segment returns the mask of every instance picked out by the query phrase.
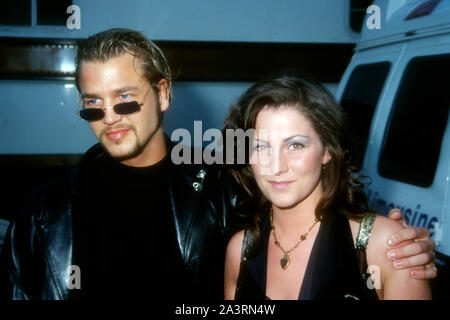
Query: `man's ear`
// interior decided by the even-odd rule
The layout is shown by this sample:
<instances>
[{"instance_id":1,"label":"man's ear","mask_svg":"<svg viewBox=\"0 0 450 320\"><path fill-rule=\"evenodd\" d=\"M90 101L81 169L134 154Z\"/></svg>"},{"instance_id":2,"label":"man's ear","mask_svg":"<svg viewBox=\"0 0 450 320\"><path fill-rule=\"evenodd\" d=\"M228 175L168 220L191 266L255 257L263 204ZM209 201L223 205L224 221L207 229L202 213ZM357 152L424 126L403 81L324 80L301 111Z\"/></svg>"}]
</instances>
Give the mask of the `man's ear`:
<instances>
[{"instance_id":1,"label":"man's ear","mask_svg":"<svg viewBox=\"0 0 450 320\"><path fill-rule=\"evenodd\" d=\"M161 112L162 112L166 111L169 107L170 103L170 87L167 80L165 79L161 79L158 83L157 85L159 89L159 98L160 108Z\"/></svg>"}]
</instances>

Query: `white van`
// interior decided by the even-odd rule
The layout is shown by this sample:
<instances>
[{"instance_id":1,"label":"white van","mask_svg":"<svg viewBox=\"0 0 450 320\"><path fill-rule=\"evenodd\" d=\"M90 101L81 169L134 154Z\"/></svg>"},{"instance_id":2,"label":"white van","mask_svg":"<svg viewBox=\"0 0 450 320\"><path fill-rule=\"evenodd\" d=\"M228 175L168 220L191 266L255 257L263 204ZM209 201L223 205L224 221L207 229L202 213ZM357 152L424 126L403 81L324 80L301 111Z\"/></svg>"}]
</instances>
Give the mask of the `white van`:
<instances>
[{"instance_id":1,"label":"white van","mask_svg":"<svg viewBox=\"0 0 450 320\"><path fill-rule=\"evenodd\" d=\"M449 263L450 247L450 36L450 0L397 0L393 1L382 0L373 2L376 7L370 7L351 61L345 72L336 92L337 99L350 114L354 141L355 163L372 181L367 190L369 199L375 208L384 213L395 207L400 208L409 224L428 228L436 244L437 262L442 264ZM377 10L380 14L379 29L370 29L373 18L370 13Z\"/></svg>"}]
</instances>

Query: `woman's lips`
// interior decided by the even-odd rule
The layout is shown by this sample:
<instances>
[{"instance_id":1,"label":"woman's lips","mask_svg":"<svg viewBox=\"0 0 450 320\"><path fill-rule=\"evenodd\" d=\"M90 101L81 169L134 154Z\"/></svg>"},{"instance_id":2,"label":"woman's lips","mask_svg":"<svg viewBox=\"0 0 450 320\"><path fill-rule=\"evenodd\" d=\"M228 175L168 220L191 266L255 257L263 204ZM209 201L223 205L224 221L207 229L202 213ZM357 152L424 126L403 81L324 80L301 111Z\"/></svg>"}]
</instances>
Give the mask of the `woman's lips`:
<instances>
[{"instance_id":1,"label":"woman's lips","mask_svg":"<svg viewBox=\"0 0 450 320\"><path fill-rule=\"evenodd\" d=\"M293 181L283 181L279 182L275 181L269 181L273 188L277 190L282 190L287 188Z\"/></svg>"},{"instance_id":2,"label":"woman's lips","mask_svg":"<svg viewBox=\"0 0 450 320\"><path fill-rule=\"evenodd\" d=\"M107 131L106 134L107 138L111 140L116 141L121 139L127 134L130 129L126 128L122 128L124 129L119 129Z\"/></svg>"}]
</instances>

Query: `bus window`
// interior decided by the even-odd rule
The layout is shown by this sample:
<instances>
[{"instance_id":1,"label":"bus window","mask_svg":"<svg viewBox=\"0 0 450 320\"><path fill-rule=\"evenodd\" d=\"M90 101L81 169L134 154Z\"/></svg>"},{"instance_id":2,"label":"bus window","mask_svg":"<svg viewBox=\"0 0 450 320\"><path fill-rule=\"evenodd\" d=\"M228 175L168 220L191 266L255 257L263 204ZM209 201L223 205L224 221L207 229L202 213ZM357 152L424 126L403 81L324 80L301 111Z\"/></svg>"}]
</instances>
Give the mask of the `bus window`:
<instances>
[{"instance_id":1,"label":"bus window","mask_svg":"<svg viewBox=\"0 0 450 320\"><path fill-rule=\"evenodd\" d=\"M446 129L450 103L450 55L441 55L415 58L410 61L403 76L390 116L378 164L378 171L383 177L423 187L428 187L432 185L440 153L443 134Z\"/></svg>"},{"instance_id":2,"label":"bus window","mask_svg":"<svg viewBox=\"0 0 450 320\"><path fill-rule=\"evenodd\" d=\"M349 79L340 102L343 107L349 116L350 126L350 132L353 156L353 164L359 172L362 166L373 115L384 83L390 68L390 62L381 62L379 63L361 65L355 68Z\"/></svg>"}]
</instances>

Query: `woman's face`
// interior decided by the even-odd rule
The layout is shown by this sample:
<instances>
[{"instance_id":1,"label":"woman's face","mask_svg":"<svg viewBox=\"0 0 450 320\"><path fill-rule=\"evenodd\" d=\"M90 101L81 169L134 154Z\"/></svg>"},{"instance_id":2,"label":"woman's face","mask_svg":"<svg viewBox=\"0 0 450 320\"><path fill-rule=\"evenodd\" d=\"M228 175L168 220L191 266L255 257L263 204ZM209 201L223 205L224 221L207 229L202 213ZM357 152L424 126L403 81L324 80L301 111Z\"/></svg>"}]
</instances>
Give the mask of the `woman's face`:
<instances>
[{"instance_id":1,"label":"woman's face","mask_svg":"<svg viewBox=\"0 0 450 320\"><path fill-rule=\"evenodd\" d=\"M256 119L255 134L253 141L253 151L250 158L251 167L258 185L263 193L277 208L291 208L307 200L313 200L315 205L322 195L321 182L321 166L330 160L329 152L325 149L311 123L295 106L282 106L277 109L266 107L259 112Z\"/></svg>"}]
</instances>

